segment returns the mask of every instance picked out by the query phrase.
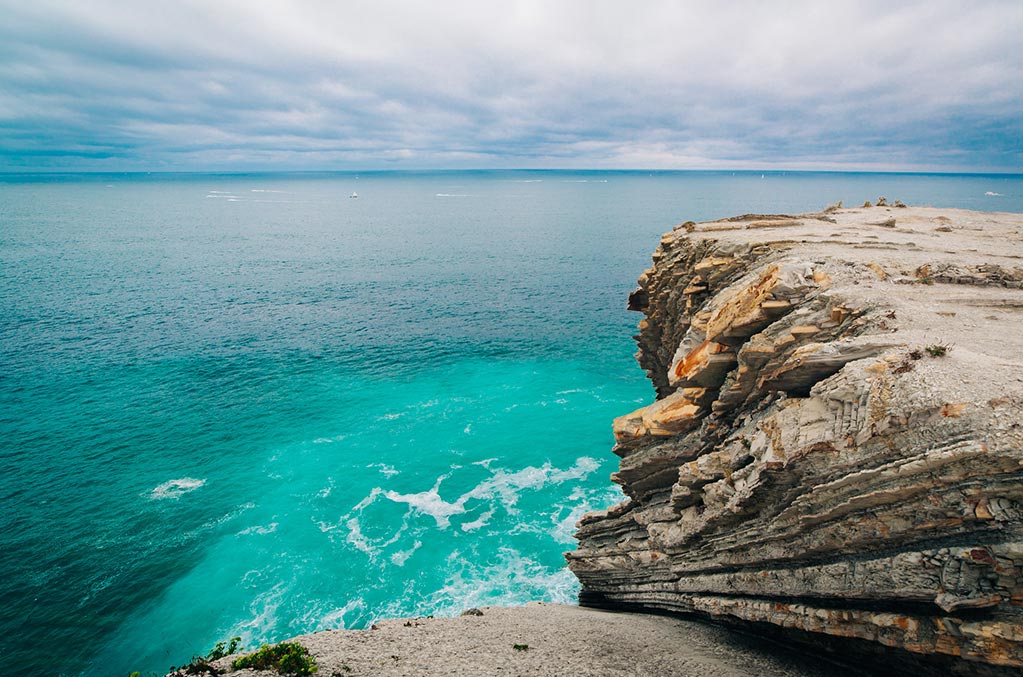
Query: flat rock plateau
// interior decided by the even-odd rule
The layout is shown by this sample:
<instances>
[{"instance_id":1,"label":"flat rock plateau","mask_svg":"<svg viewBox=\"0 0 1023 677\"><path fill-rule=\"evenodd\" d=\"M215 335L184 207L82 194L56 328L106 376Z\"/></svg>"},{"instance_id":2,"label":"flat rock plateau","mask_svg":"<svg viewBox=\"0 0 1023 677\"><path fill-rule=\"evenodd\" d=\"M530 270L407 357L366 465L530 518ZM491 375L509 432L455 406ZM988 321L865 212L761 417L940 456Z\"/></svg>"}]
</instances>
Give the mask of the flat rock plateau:
<instances>
[{"instance_id":1,"label":"flat rock plateau","mask_svg":"<svg viewBox=\"0 0 1023 677\"><path fill-rule=\"evenodd\" d=\"M639 324L637 358L655 386L657 401L613 422L620 469L613 477L628 497L623 503L580 520L578 549L565 556L581 582L583 606L690 614L838 652L847 660L942 674L1019 674L1023 665L1023 295L1023 215L881 205L800 215L746 215L714 222L681 224L663 238L628 305L646 316Z\"/></svg>"}]
</instances>

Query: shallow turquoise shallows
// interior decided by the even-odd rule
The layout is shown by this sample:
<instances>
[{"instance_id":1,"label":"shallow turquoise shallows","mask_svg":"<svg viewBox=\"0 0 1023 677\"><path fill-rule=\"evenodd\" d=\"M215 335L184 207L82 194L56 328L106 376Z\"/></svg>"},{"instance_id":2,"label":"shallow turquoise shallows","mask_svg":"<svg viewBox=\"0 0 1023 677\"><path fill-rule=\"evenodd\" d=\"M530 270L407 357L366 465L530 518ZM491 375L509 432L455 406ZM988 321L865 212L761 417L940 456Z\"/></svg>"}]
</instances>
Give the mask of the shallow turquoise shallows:
<instances>
[{"instance_id":1,"label":"shallow turquoise shallows","mask_svg":"<svg viewBox=\"0 0 1023 677\"><path fill-rule=\"evenodd\" d=\"M653 391L633 360L635 316L624 311L625 299L663 232L676 223L750 212L798 212L885 196L910 203L1023 212L1022 177L852 174L573 172L459 172L284 175L0 176L0 661L17 674L123 676L132 670L162 672L236 634L246 646L320 629L365 627L379 617L455 613L472 606L574 600L578 585L562 564L578 516L621 499L612 484L611 419L652 400Z\"/></svg>"}]
</instances>

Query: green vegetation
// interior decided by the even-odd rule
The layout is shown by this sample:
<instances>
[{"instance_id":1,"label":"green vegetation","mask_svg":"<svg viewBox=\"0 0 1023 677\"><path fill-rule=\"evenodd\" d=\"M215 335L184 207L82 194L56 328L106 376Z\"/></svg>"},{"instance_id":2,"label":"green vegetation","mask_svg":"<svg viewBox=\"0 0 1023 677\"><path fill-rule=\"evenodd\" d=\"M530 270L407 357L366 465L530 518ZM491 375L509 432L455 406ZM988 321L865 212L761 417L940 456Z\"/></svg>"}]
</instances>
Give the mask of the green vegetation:
<instances>
[{"instance_id":1,"label":"green vegetation","mask_svg":"<svg viewBox=\"0 0 1023 677\"><path fill-rule=\"evenodd\" d=\"M221 675L220 671L208 661L205 657L195 656L190 663L177 668L172 665L170 675L173 677L183 677L189 675Z\"/></svg>"},{"instance_id":2,"label":"green vegetation","mask_svg":"<svg viewBox=\"0 0 1023 677\"><path fill-rule=\"evenodd\" d=\"M193 656L191 662L180 667L170 666L170 674L174 677L182 677L188 675L218 675L222 673L211 663L241 650L241 637L234 637L228 642L221 641L216 644L206 656ZM129 677L141 676L137 673L132 673Z\"/></svg>"},{"instance_id":3,"label":"green vegetation","mask_svg":"<svg viewBox=\"0 0 1023 677\"><path fill-rule=\"evenodd\" d=\"M279 674L304 677L315 673L318 669L315 660L309 653L307 649L297 642L284 642L276 645L263 645L256 652L239 658L233 661L232 665L233 669L250 668L257 670L265 670L276 669Z\"/></svg>"},{"instance_id":4,"label":"green vegetation","mask_svg":"<svg viewBox=\"0 0 1023 677\"><path fill-rule=\"evenodd\" d=\"M514 650L521 651L525 651L529 649L529 648L528 644L513 644L512 647Z\"/></svg>"},{"instance_id":5,"label":"green vegetation","mask_svg":"<svg viewBox=\"0 0 1023 677\"><path fill-rule=\"evenodd\" d=\"M952 347L951 345L943 344L931 344L924 348L925 352L932 357L937 358L946 356L951 351Z\"/></svg>"},{"instance_id":6,"label":"green vegetation","mask_svg":"<svg viewBox=\"0 0 1023 677\"><path fill-rule=\"evenodd\" d=\"M230 639L229 643L222 641L217 643L213 649L207 654L206 659L209 661L214 661L242 650L240 637L235 637Z\"/></svg>"}]
</instances>

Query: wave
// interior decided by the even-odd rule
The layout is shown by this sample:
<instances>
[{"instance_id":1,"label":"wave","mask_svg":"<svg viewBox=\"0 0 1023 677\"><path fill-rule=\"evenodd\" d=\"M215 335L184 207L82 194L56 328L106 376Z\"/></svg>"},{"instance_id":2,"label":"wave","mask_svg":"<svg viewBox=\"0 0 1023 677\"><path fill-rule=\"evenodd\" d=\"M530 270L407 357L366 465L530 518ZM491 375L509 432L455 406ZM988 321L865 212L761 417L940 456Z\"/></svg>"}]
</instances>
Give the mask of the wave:
<instances>
[{"instance_id":1,"label":"wave","mask_svg":"<svg viewBox=\"0 0 1023 677\"><path fill-rule=\"evenodd\" d=\"M283 582L279 582L271 588L255 596L249 606L251 617L236 625L231 634L241 636L244 645L250 645L264 641L266 637L271 636L278 625L277 611L286 598L289 586Z\"/></svg>"},{"instance_id":2,"label":"wave","mask_svg":"<svg viewBox=\"0 0 1023 677\"><path fill-rule=\"evenodd\" d=\"M986 191L985 194L987 196L1004 196L1000 193L991 191Z\"/></svg>"},{"instance_id":3,"label":"wave","mask_svg":"<svg viewBox=\"0 0 1023 677\"><path fill-rule=\"evenodd\" d=\"M534 601L568 604L575 602L579 587L576 577L565 567L550 568L512 548L502 547L494 564L479 566L472 557L466 557L457 551L448 557L445 568L451 572L440 589L430 595L424 607L437 615L455 615L468 608L486 606L512 606Z\"/></svg>"},{"instance_id":4,"label":"wave","mask_svg":"<svg viewBox=\"0 0 1023 677\"><path fill-rule=\"evenodd\" d=\"M454 194L442 193L438 193L437 192L436 197L455 197L459 198L464 197L468 197L471 195L465 194Z\"/></svg>"},{"instance_id":5,"label":"wave","mask_svg":"<svg viewBox=\"0 0 1023 677\"><path fill-rule=\"evenodd\" d=\"M494 471L492 476L484 480L452 502L446 501L439 494L440 485L449 475L439 477L431 489L421 492L404 494L394 491L383 492L384 497L394 502L407 504L412 511L432 517L440 529L450 528L451 517L468 512L466 505L471 501L489 502L498 501L509 514L515 514L520 492L527 490L537 490L548 484L558 484L569 480L580 479L599 468L599 462L589 457L580 457L572 467L565 470L554 468L549 462L540 467L530 466L515 472L508 472L500 468Z\"/></svg>"},{"instance_id":6,"label":"wave","mask_svg":"<svg viewBox=\"0 0 1023 677\"><path fill-rule=\"evenodd\" d=\"M311 612L318 615L311 618L301 618L301 627L311 627L313 632L346 628L345 616L354 611L364 611L366 604L362 597L356 596L348 601L343 607L324 613L311 608Z\"/></svg>"},{"instance_id":7,"label":"wave","mask_svg":"<svg viewBox=\"0 0 1023 677\"><path fill-rule=\"evenodd\" d=\"M169 480L157 486L150 492L149 497L155 500L172 499L176 499L201 487L206 483L206 479L199 479L187 477L183 478Z\"/></svg>"}]
</instances>

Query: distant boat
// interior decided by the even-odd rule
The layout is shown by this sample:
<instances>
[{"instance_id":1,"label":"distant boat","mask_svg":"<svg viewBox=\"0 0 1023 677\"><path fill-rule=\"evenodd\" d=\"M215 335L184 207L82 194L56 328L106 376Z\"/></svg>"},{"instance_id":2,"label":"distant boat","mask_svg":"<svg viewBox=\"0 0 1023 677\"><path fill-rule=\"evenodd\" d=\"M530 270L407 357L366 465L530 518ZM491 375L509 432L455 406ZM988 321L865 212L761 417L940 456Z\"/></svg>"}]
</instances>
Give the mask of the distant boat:
<instances>
[{"instance_id":1,"label":"distant boat","mask_svg":"<svg viewBox=\"0 0 1023 677\"><path fill-rule=\"evenodd\" d=\"M356 199L359 197L357 193L355 192L354 192L348 197L351 199Z\"/></svg>"}]
</instances>

